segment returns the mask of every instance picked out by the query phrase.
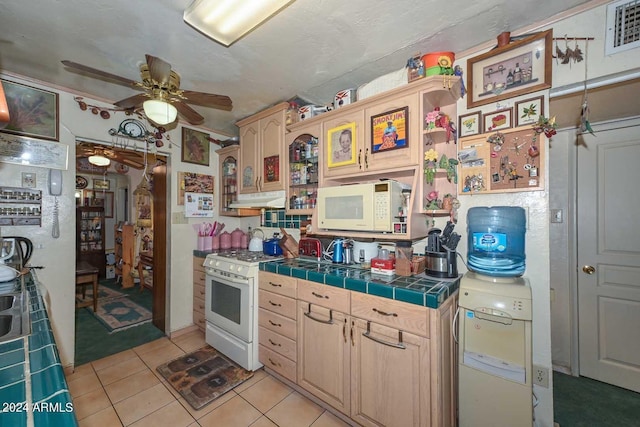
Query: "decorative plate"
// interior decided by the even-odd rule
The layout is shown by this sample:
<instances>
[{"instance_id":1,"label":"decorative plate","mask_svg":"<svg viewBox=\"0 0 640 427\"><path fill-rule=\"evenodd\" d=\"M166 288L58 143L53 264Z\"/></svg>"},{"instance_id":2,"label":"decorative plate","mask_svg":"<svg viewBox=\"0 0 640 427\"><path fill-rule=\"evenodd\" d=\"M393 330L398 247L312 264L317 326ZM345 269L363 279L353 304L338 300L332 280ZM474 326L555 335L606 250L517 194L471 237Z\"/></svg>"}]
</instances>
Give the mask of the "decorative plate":
<instances>
[{"instance_id":1,"label":"decorative plate","mask_svg":"<svg viewBox=\"0 0 640 427\"><path fill-rule=\"evenodd\" d=\"M88 184L88 180L85 178L81 176L76 176L76 189L84 189L86 188Z\"/></svg>"},{"instance_id":2,"label":"decorative plate","mask_svg":"<svg viewBox=\"0 0 640 427\"><path fill-rule=\"evenodd\" d=\"M114 167L117 173L122 174L126 174L129 170L129 166L126 165L121 163L115 163Z\"/></svg>"}]
</instances>

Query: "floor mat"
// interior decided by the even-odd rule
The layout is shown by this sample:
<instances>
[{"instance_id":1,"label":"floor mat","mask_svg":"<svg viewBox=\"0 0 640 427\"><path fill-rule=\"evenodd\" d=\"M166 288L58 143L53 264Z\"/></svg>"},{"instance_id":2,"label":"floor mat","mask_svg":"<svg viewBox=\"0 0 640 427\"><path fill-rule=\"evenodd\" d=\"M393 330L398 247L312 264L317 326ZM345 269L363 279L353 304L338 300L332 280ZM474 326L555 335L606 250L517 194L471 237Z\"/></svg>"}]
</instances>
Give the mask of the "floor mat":
<instances>
[{"instance_id":1,"label":"floor mat","mask_svg":"<svg viewBox=\"0 0 640 427\"><path fill-rule=\"evenodd\" d=\"M125 294L105 286L98 286L98 300L103 299L111 299L124 296ZM88 284L86 290L86 294L84 298L82 296L82 292L80 288L76 288L76 301L80 303L90 301L92 301L93 291L92 285Z\"/></svg>"},{"instance_id":2,"label":"floor mat","mask_svg":"<svg viewBox=\"0 0 640 427\"><path fill-rule=\"evenodd\" d=\"M98 305L97 312L93 313L98 320L112 333L150 322L152 319L152 312L132 301L127 296L118 298L98 300Z\"/></svg>"},{"instance_id":3,"label":"floor mat","mask_svg":"<svg viewBox=\"0 0 640 427\"><path fill-rule=\"evenodd\" d=\"M211 347L207 346L157 367L157 370L185 399L196 411L253 376L253 372L247 371L228 359Z\"/></svg>"}]
</instances>

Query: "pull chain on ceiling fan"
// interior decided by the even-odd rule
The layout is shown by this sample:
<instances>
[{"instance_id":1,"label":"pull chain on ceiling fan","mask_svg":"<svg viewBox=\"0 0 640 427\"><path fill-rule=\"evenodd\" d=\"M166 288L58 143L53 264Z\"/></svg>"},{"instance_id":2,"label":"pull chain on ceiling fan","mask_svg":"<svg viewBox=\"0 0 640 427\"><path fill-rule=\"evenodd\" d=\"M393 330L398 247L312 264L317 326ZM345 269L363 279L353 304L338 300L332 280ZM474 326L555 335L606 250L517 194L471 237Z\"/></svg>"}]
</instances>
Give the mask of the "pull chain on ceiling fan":
<instances>
[{"instance_id":1,"label":"pull chain on ceiling fan","mask_svg":"<svg viewBox=\"0 0 640 427\"><path fill-rule=\"evenodd\" d=\"M162 59L146 54L146 63L140 66L141 82L136 81L67 60L61 61L65 66L77 72L86 74L99 79L145 91L116 102L113 105L132 111L143 110L148 119L157 125L164 125L174 122L178 115L194 126L204 123L204 117L192 108L189 104L213 108L228 111L232 111L232 100L227 96L180 89L180 75L171 69L171 65Z\"/></svg>"}]
</instances>

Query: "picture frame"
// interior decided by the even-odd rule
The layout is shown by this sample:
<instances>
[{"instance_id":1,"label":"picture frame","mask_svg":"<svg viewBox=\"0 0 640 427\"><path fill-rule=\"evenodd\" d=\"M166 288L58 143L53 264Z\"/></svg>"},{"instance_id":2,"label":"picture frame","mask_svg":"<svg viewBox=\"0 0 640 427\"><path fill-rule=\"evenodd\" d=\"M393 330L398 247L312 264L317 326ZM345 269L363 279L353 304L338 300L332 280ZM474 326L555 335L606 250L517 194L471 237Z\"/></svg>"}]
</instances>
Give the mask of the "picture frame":
<instances>
[{"instance_id":1,"label":"picture frame","mask_svg":"<svg viewBox=\"0 0 640 427\"><path fill-rule=\"evenodd\" d=\"M371 116L371 150L372 154L397 149L408 148L409 144L408 135L408 107L404 107Z\"/></svg>"},{"instance_id":2,"label":"picture frame","mask_svg":"<svg viewBox=\"0 0 640 427\"><path fill-rule=\"evenodd\" d=\"M353 164L356 164L356 123L352 122L347 124L328 129L327 134L327 166L330 168Z\"/></svg>"},{"instance_id":3,"label":"picture frame","mask_svg":"<svg viewBox=\"0 0 640 427\"><path fill-rule=\"evenodd\" d=\"M89 200L91 200L91 206L100 206L104 208L104 212L105 218L114 218L114 192L108 191L93 191L93 198Z\"/></svg>"},{"instance_id":4,"label":"picture frame","mask_svg":"<svg viewBox=\"0 0 640 427\"><path fill-rule=\"evenodd\" d=\"M481 111L478 111L459 116L459 120L458 127L459 137L466 137L476 135L482 133L482 122Z\"/></svg>"},{"instance_id":5,"label":"picture frame","mask_svg":"<svg viewBox=\"0 0 640 427\"><path fill-rule=\"evenodd\" d=\"M552 84L552 45L553 35L552 30L547 30L520 39L467 60L467 68L469 75L467 86L467 105L468 109L533 92L549 88Z\"/></svg>"},{"instance_id":6,"label":"picture frame","mask_svg":"<svg viewBox=\"0 0 640 427\"><path fill-rule=\"evenodd\" d=\"M110 190L110 181L106 179L95 179L95 178L92 180L93 184L93 189L96 190Z\"/></svg>"},{"instance_id":7,"label":"picture frame","mask_svg":"<svg viewBox=\"0 0 640 427\"><path fill-rule=\"evenodd\" d=\"M0 79L4 90L10 116L10 120L2 132L35 138L55 141L59 141L59 101L57 93L48 91L3 79Z\"/></svg>"},{"instance_id":8,"label":"picture frame","mask_svg":"<svg viewBox=\"0 0 640 427\"><path fill-rule=\"evenodd\" d=\"M544 96L542 95L537 97L515 102L515 127L519 127L525 125L537 122L540 115L544 115Z\"/></svg>"},{"instance_id":9,"label":"picture frame","mask_svg":"<svg viewBox=\"0 0 640 427\"><path fill-rule=\"evenodd\" d=\"M25 188L35 188L36 186L37 178L36 180L36 175L35 173L27 172L22 172L22 187Z\"/></svg>"},{"instance_id":10,"label":"picture frame","mask_svg":"<svg viewBox=\"0 0 640 427\"><path fill-rule=\"evenodd\" d=\"M512 127L512 107L504 109L485 114L483 116L483 126L484 132L491 132L503 129L507 129Z\"/></svg>"},{"instance_id":11,"label":"picture frame","mask_svg":"<svg viewBox=\"0 0 640 427\"><path fill-rule=\"evenodd\" d=\"M183 127L182 130L182 156L181 160L184 162L206 166L210 166L210 147L209 134L204 132L198 131L194 129Z\"/></svg>"},{"instance_id":12,"label":"picture frame","mask_svg":"<svg viewBox=\"0 0 640 427\"><path fill-rule=\"evenodd\" d=\"M178 196L177 205L184 205L185 201L185 192L205 194L215 194L215 180L214 176L189 172L178 172Z\"/></svg>"}]
</instances>

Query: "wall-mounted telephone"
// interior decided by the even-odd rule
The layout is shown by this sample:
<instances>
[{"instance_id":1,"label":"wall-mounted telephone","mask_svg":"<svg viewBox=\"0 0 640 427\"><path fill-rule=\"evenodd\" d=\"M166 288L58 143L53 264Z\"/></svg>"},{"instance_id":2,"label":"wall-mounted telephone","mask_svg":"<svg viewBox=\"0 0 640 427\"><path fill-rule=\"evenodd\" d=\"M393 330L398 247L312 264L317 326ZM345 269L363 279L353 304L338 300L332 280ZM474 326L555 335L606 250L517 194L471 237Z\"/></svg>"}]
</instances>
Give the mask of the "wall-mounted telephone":
<instances>
[{"instance_id":1,"label":"wall-mounted telephone","mask_svg":"<svg viewBox=\"0 0 640 427\"><path fill-rule=\"evenodd\" d=\"M57 238L60 236L59 225L59 209L57 196L62 195L62 174L61 170L55 169L49 169L49 195L56 196L54 204L53 218L52 237Z\"/></svg>"},{"instance_id":2,"label":"wall-mounted telephone","mask_svg":"<svg viewBox=\"0 0 640 427\"><path fill-rule=\"evenodd\" d=\"M58 196L62 194L62 174L61 170L55 169L49 169L49 194L53 196Z\"/></svg>"}]
</instances>

